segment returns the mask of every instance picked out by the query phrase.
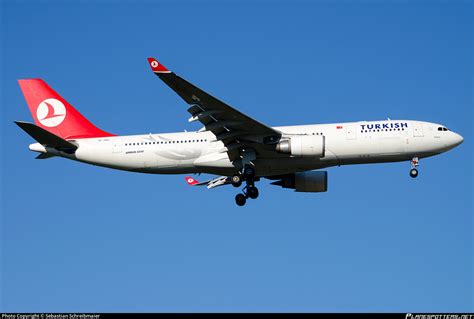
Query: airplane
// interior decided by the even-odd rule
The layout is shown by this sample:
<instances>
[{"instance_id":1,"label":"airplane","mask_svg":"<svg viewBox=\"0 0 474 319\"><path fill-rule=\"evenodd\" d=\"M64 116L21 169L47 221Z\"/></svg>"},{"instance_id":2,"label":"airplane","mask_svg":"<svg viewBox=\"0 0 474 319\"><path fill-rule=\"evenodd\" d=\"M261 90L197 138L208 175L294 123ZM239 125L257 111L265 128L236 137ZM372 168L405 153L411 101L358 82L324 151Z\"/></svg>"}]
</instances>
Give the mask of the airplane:
<instances>
[{"instance_id":1,"label":"airplane","mask_svg":"<svg viewBox=\"0 0 474 319\"><path fill-rule=\"evenodd\" d=\"M189 122L199 121L203 126L199 131L122 136L112 134L96 127L41 79L21 79L19 84L34 120L34 124L21 121L14 122L37 142L28 146L30 150L39 153L37 159L60 157L93 165L128 171L155 174L195 174L206 173L218 176L202 183L189 176L184 177L190 186L205 186L209 189L229 184L243 189L235 197L236 204L243 207L249 199L256 199L260 194L255 184L263 178L269 179L271 184L300 192L326 192L328 188L328 172L320 170L328 167L344 165L409 161L411 166L409 174L413 179L418 176L419 159L441 154L463 143L463 137L440 124L410 120L395 120L365 121L342 123L270 127L239 111L202 90L169 70L154 58L147 59L153 73L180 96L188 104Z\"/></svg>"}]
</instances>

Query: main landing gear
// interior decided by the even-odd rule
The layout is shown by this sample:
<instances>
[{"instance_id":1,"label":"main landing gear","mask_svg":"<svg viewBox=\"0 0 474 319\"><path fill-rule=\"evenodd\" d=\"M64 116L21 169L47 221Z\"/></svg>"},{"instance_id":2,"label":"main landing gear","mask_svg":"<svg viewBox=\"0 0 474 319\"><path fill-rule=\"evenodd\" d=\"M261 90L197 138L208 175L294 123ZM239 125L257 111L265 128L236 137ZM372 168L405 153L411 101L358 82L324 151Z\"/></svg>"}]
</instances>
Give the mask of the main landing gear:
<instances>
[{"instance_id":1,"label":"main landing gear","mask_svg":"<svg viewBox=\"0 0 474 319\"><path fill-rule=\"evenodd\" d=\"M243 188L242 193L237 194L235 197L236 204L239 206L243 206L246 204L247 198L255 199L258 198L259 194L257 187L255 187L255 169L251 166L245 166L241 174L236 174L232 176L231 180L233 187L240 187L244 179L247 185Z\"/></svg>"},{"instance_id":2,"label":"main landing gear","mask_svg":"<svg viewBox=\"0 0 474 319\"><path fill-rule=\"evenodd\" d=\"M414 157L411 161L410 177L415 178L418 176L418 172L417 168L419 164L419 160L418 157Z\"/></svg>"}]
</instances>

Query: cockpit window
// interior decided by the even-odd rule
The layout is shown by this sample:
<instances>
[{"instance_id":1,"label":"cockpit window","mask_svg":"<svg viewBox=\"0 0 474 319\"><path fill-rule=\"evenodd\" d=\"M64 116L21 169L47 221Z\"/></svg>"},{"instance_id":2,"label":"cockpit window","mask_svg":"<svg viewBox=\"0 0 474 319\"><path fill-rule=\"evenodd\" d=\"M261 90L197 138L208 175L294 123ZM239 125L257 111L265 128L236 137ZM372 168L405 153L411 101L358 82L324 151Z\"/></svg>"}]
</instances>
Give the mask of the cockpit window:
<instances>
[{"instance_id":1,"label":"cockpit window","mask_svg":"<svg viewBox=\"0 0 474 319\"><path fill-rule=\"evenodd\" d=\"M449 130L445 127L438 127L438 129L436 130L441 131L447 131Z\"/></svg>"}]
</instances>

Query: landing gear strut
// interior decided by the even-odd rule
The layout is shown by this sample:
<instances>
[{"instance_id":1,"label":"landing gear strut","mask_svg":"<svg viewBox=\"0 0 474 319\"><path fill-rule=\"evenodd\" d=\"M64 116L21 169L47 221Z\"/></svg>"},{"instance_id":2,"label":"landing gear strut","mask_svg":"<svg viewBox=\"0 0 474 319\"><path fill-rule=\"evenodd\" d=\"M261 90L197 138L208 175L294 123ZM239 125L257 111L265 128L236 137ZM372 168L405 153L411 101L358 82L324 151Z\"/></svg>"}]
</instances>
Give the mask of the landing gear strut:
<instances>
[{"instance_id":1,"label":"landing gear strut","mask_svg":"<svg viewBox=\"0 0 474 319\"><path fill-rule=\"evenodd\" d=\"M418 172L417 167L419 165L419 161L418 157L414 157L411 161L410 177L415 178L418 176Z\"/></svg>"},{"instance_id":2,"label":"landing gear strut","mask_svg":"<svg viewBox=\"0 0 474 319\"><path fill-rule=\"evenodd\" d=\"M248 180L250 179L250 180L254 179L255 175L255 170L252 166L248 165L244 168L243 173L243 174L247 181Z\"/></svg>"}]
</instances>

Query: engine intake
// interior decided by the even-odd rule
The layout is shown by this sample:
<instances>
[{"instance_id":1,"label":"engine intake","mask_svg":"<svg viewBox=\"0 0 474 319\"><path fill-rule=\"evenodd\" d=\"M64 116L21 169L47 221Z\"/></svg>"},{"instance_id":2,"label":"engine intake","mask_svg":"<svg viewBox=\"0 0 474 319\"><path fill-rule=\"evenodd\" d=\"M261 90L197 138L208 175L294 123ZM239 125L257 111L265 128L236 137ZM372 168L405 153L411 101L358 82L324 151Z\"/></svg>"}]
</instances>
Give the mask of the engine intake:
<instances>
[{"instance_id":1,"label":"engine intake","mask_svg":"<svg viewBox=\"0 0 474 319\"><path fill-rule=\"evenodd\" d=\"M322 135L302 135L300 136L293 136L287 139L280 141L276 146L276 151L282 153L289 154L295 156L306 156L317 157L321 158L325 156L325 137Z\"/></svg>"},{"instance_id":2,"label":"engine intake","mask_svg":"<svg viewBox=\"0 0 474 319\"><path fill-rule=\"evenodd\" d=\"M300 172L286 176L280 180L270 184L282 186L284 188L295 189L296 192L327 192L327 185L328 175L326 171L310 171L308 172Z\"/></svg>"}]
</instances>

